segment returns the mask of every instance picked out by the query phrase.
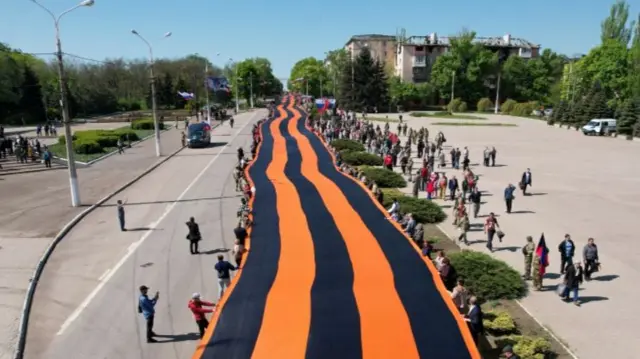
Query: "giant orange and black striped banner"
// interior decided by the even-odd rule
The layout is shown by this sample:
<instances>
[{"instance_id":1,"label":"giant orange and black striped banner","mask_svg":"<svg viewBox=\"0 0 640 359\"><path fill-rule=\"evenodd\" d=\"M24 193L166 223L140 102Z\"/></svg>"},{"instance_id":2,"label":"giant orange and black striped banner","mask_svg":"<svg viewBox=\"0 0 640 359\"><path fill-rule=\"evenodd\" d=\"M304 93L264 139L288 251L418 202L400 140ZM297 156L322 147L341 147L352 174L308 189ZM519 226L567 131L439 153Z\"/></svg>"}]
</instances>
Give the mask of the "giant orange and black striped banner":
<instances>
[{"instance_id":1,"label":"giant orange and black striped banner","mask_svg":"<svg viewBox=\"0 0 640 359\"><path fill-rule=\"evenodd\" d=\"M398 225L388 220L384 210L361 183L340 172L331 153L319 137L305 126L306 116L296 106L295 99L289 95L277 109L276 117L262 124L260 130L262 139L256 159L247 170L248 177L257 190L252 203L254 215L244 266L221 301L204 337L192 359L342 359L377 358L411 359L416 358L455 359L480 358L466 325L450 298L433 265L421 255L415 244L402 233Z\"/></svg>"}]
</instances>

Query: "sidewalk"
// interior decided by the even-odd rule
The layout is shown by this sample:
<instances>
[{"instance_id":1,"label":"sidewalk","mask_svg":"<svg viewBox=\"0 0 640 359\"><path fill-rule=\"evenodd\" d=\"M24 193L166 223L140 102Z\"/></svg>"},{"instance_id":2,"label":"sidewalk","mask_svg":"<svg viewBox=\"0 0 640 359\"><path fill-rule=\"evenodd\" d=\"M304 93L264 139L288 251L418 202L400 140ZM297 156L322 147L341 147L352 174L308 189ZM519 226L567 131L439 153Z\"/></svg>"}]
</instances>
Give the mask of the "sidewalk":
<instances>
[{"instance_id":1,"label":"sidewalk","mask_svg":"<svg viewBox=\"0 0 640 359\"><path fill-rule=\"evenodd\" d=\"M443 131L447 139L445 152L451 148L469 146L472 170L481 177L478 183L480 190L485 191L480 216L495 212L506 236L503 243L495 241L492 256L503 260L520 272L523 268L523 259L520 249L525 243L525 237L530 234L536 243L544 231L550 254L550 264L543 285L545 290L531 293L520 301L535 317L565 342L580 359L596 359L611 355L621 358L636 358L640 345L636 336L638 315L634 313L636 288L628 285L638 279L640 272L632 265L637 259L638 245L633 234L634 214L639 211L636 193L638 167L625 165L625 158L616 158L615 153L625 152L632 157L638 149L615 141L596 141L533 122L524 123L521 128L475 128L439 127L422 120L409 118L407 124L415 129L428 125L431 139L439 130ZM576 261L582 261L582 249L588 237L594 237L599 245L603 272L594 274L594 280L581 285L580 295L583 305L578 307L562 302L553 291L560 282L558 245L565 233L570 233L576 245ZM522 173L527 167L531 168L535 179L531 197L517 192L513 212L506 215L502 192L508 183L517 184ZM447 235L456 237L458 231L452 224L451 201L433 200L443 207L448 217L440 226ZM470 249L487 253L485 236L482 229L469 232ZM498 152L496 168L479 165L484 147L495 145ZM449 157L447 152L447 167L437 171L461 178L461 171L449 167ZM414 172L420 168L422 162L415 159L415 144L411 152L414 157ZM484 218L471 219L471 223L481 228ZM593 171L593 163L603 164L599 171ZM596 330L606 323L606 334ZM397 123L391 123L390 130L396 132ZM406 193L412 193L409 187L401 190ZM420 198L426 198L426 192L420 192ZM601 192L606 182L607 192ZM544 146L538 141L544 137Z\"/></svg>"}]
</instances>

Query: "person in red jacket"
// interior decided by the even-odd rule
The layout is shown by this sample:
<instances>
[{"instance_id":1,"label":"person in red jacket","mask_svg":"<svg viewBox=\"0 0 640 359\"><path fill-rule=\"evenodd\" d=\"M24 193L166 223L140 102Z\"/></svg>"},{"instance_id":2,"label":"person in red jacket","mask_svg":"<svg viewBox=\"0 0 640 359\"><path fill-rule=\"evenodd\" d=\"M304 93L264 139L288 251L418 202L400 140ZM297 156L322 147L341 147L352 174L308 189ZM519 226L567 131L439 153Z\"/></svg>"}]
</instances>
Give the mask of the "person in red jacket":
<instances>
[{"instance_id":1,"label":"person in red jacket","mask_svg":"<svg viewBox=\"0 0 640 359\"><path fill-rule=\"evenodd\" d=\"M389 154L388 154L384 157L384 161L383 162L385 167L389 170L393 170L392 163L393 165L393 160L391 155Z\"/></svg>"},{"instance_id":2,"label":"person in red jacket","mask_svg":"<svg viewBox=\"0 0 640 359\"><path fill-rule=\"evenodd\" d=\"M200 336L202 338L209 324L209 323L206 317L206 313L213 313L213 308L210 309L204 308L205 306L209 307L213 307L217 304L210 302L202 301L199 293L194 293L191 299L188 304L188 307L192 312L197 325L198 325Z\"/></svg>"}]
</instances>

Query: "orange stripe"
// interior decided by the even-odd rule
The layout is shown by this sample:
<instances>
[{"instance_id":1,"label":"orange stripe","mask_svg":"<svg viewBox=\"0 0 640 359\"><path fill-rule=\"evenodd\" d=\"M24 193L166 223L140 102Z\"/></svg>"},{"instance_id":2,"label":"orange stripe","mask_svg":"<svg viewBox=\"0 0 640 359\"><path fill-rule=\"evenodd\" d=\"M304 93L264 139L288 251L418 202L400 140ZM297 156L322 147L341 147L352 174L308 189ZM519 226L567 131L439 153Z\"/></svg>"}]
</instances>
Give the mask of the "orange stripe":
<instances>
[{"instance_id":1,"label":"orange stripe","mask_svg":"<svg viewBox=\"0 0 640 359\"><path fill-rule=\"evenodd\" d=\"M467 323L460 314L444 284L433 262L422 255L420 249L414 241L407 236L399 224L394 221L390 221L402 235L403 234L405 238L414 248L418 252L430 271L437 289L447 305L451 314L456 320L464 341L468 349L472 359L482 359L477 347L469 330ZM318 136L323 144L327 149L333 159L333 164L336 170L341 174L359 185L370 197L372 201L382 213L387 214L387 210L380 204L371 191L360 181L346 174L339 169L336 164L335 154L331 151L322 137ZM306 123L305 125L310 132L315 133Z\"/></svg>"},{"instance_id":2,"label":"orange stripe","mask_svg":"<svg viewBox=\"0 0 640 359\"><path fill-rule=\"evenodd\" d=\"M309 230L307 220L301 204L300 197L294 185L284 173L288 159L285 139L278 128L282 121L282 117L270 124L274 141L272 161L267 169L267 175L275 188L279 224L281 247L277 274L266 301L264 316L252 359L297 359L305 357L311 318L311 290L315 277L315 260L313 240Z\"/></svg>"},{"instance_id":3,"label":"orange stripe","mask_svg":"<svg viewBox=\"0 0 640 359\"><path fill-rule=\"evenodd\" d=\"M192 359L201 359L205 349L212 337L219 320L220 314L223 310L227 300L233 291L242 274L243 270L241 268L233 278L230 285L226 291L224 296L219 300L215 311L212 316L210 323L206 331L204 336L199 343L194 354L193 354ZM251 161L245 170L245 177L252 188L254 183L249 173L252 166L258 159L262 145L262 141L257 146L255 159ZM248 249L243 256L242 263L246 263L250 252L251 235L253 227L249 227L245 247ZM252 196L249 201L250 208L252 207L255 196ZM262 138L262 126L259 127L260 138ZM253 221L253 216L251 213L250 217Z\"/></svg>"},{"instance_id":4,"label":"orange stripe","mask_svg":"<svg viewBox=\"0 0 640 359\"><path fill-rule=\"evenodd\" d=\"M302 174L313 183L320 193L325 203L345 241L352 262L354 273L354 293L360 315L363 358L401 358L406 359L419 358L409 319L402 302L395 288L393 272L378 242L349 203L347 199L335 183L320 173L318 169L318 158L308 139L299 132L296 125L301 116L298 111L294 109L294 119L290 121L288 128L291 135L297 139L302 156Z\"/></svg>"}]
</instances>

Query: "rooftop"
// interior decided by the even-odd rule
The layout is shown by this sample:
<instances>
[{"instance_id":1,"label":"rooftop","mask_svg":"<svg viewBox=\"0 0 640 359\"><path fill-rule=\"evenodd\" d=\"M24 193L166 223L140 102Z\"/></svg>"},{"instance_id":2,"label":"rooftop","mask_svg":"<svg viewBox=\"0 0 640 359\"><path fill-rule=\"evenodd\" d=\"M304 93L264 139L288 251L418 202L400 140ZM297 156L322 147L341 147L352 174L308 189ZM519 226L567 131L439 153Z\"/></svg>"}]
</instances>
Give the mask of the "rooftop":
<instances>
[{"instance_id":1,"label":"rooftop","mask_svg":"<svg viewBox=\"0 0 640 359\"><path fill-rule=\"evenodd\" d=\"M487 46L504 47L531 48L540 48L540 45L535 44L521 38L511 37L509 34L504 36L492 37L475 37L474 42L483 44ZM412 45L434 45L449 46L451 42L451 39L455 39L455 37L439 36L435 34L424 36L411 36L407 38L405 44Z\"/></svg>"},{"instance_id":2,"label":"rooftop","mask_svg":"<svg viewBox=\"0 0 640 359\"><path fill-rule=\"evenodd\" d=\"M388 41L394 41L396 40L396 36L391 35L373 34L364 34L362 35L356 35L352 36L346 44L345 46L346 46L355 41L369 41L373 40Z\"/></svg>"}]
</instances>

